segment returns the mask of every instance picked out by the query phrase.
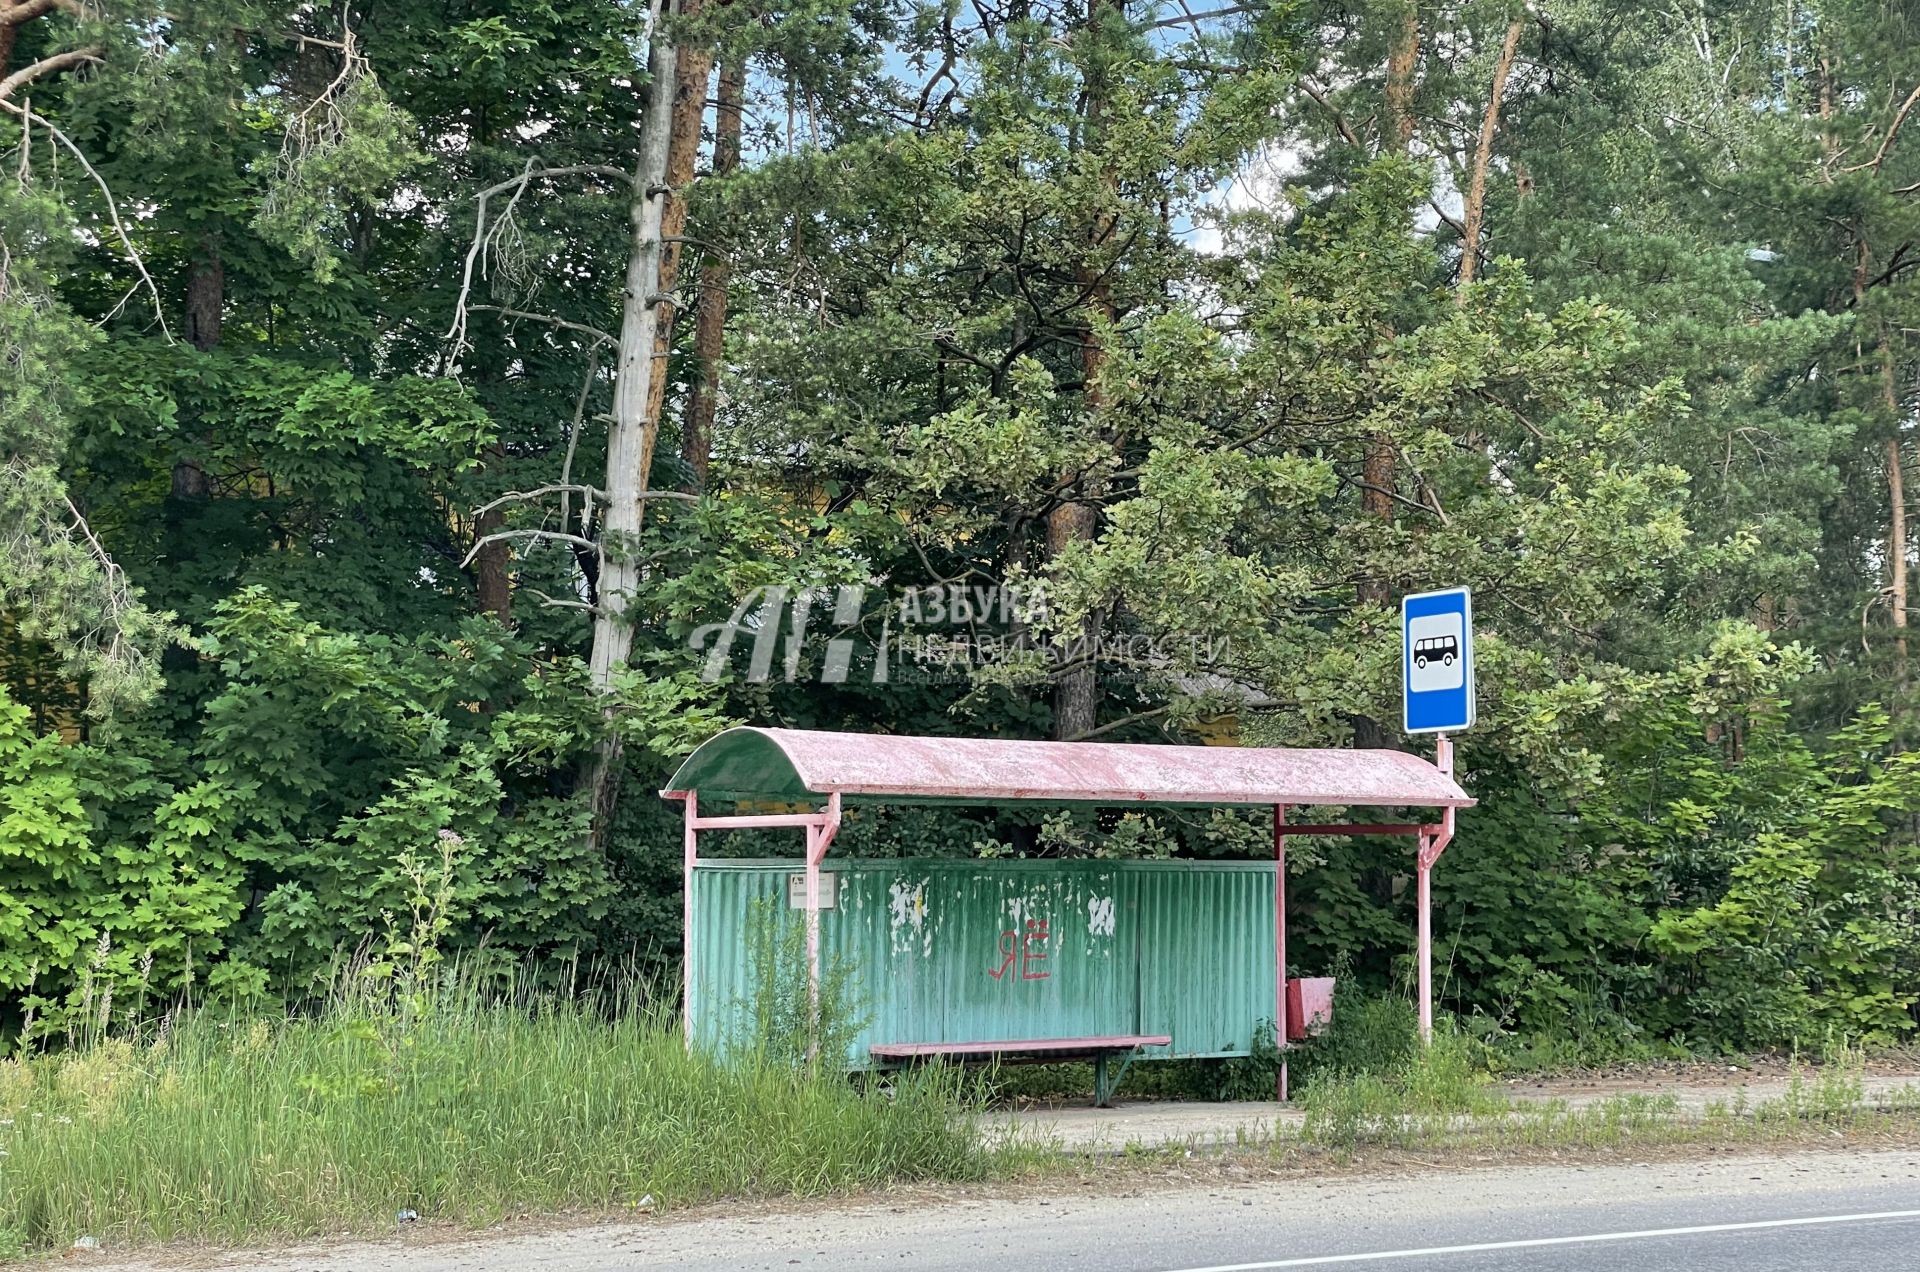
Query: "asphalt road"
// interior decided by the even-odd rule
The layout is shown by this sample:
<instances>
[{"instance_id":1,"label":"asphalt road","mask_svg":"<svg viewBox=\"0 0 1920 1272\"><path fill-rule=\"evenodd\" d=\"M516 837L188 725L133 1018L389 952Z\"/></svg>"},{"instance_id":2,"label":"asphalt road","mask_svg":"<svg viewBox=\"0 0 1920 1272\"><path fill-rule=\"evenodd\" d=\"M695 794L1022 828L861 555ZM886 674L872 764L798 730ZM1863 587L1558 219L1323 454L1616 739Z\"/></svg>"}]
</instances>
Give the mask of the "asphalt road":
<instances>
[{"instance_id":1,"label":"asphalt road","mask_svg":"<svg viewBox=\"0 0 1920 1272\"><path fill-rule=\"evenodd\" d=\"M923 1269L935 1272L1272 1272L1295 1268L1345 1268L1360 1272L1513 1272L1537 1269L1601 1272L1920 1272L1920 1150L1590 1165L1414 1171L1387 1178L1264 1178L1255 1164L1237 1179L1211 1164L1196 1169L1196 1181L1130 1175L1121 1196L1082 1185L1060 1193L979 1194L944 1203L917 1196L801 1210L775 1208L454 1243L369 1243L219 1259L213 1266L257 1272L457 1272L522 1268L569 1272ZM167 1267L163 1261L114 1265L123 1269Z\"/></svg>"}]
</instances>

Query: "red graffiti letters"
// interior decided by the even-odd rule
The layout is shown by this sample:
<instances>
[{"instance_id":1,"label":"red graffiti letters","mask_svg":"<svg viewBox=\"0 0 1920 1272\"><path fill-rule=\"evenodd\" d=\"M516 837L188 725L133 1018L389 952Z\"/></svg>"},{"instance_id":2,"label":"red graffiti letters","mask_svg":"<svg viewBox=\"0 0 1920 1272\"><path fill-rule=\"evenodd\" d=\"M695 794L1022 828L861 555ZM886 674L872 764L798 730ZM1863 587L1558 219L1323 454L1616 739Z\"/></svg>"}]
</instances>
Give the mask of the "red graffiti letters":
<instances>
[{"instance_id":1,"label":"red graffiti letters","mask_svg":"<svg viewBox=\"0 0 1920 1272\"><path fill-rule=\"evenodd\" d=\"M998 968L990 969L988 973L991 978L999 980L1007 974L1018 960L1020 980L1048 979L1050 972L1045 970L1033 970L1033 966L1045 962L1047 958L1046 946L1049 932L1047 919L1026 920L1024 934L1018 929L1004 930L1000 936L999 948L1003 958Z\"/></svg>"}]
</instances>

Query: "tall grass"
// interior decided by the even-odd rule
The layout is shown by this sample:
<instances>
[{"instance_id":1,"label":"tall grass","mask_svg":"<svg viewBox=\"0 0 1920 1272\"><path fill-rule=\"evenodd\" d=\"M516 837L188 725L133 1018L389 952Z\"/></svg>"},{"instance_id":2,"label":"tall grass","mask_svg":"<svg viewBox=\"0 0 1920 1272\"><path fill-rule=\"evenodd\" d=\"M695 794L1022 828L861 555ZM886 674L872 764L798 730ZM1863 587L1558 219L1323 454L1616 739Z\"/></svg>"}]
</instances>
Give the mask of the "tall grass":
<instances>
[{"instance_id":1,"label":"tall grass","mask_svg":"<svg viewBox=\"0 0 1920 1272\"><path fill-rule=\"evenodd\" d=\"M341 996L314 1018L193 1015L155 1040L105 1040L75 1051L0 1061L0 1237L34 1247L63 1246L83 1233L118 1240L245 1239L391 1227L400 1210L471 1225L526 1211L678 1204L725 1196L832 1193L897 1180L976 1178L990 1163L975 1121L960 1108L957 1077L936 1071L901 1079L886 1092L858 1093L838 1074L743 1055L722 1064L686 1051L676 1022L642 1006L608 1012L566 1000L512 1006L454 993L396 1012Z\"/></svg>"},{"instance_id":2,"label":"tall grass","mask_svg":"<svg viewBox=\"0 0 1920 1272\"><path fill-rule=\"evenodd\" d=\"M839 971L817 997L804 978L768 979L752 1005L757 1029L722 1060L687 1050L678 1023L639 994L597 983L580 996L504 996L441 957L460 837L442 831L436 853L406 853L396 866L411 886L408 912L339 969L332 995L312 1013L185 1013L109 1029L111 1002L63 1050L0 1059L0 1259L16 1249L62 1246L83 1235L122 1240L234 1240L392 1227L401 1213L474 1225L519 1212L666 1206L725 1196L822 1194L896 1181L976 1178L994 1164L956 1074L936 1070L908 1076L870 1094L853 1089L821 1038L844 1048ZM771 936L758 956L788 955Z\"/></svg>"}]
</instances>

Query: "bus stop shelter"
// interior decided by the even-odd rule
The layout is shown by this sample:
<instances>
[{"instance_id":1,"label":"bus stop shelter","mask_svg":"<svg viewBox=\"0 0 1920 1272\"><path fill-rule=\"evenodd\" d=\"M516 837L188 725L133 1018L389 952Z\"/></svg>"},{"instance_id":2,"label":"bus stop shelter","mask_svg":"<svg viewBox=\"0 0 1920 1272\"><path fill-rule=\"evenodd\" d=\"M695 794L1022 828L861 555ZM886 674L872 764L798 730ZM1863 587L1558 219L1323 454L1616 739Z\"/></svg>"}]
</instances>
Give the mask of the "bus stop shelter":
<instances>
[{"instance_id":1,"label":"bus stop shelter","mask_svg":"<svg viewBox=\"0 0 1920 1272\"><path fill-rule=\"evenodd\" d=\"M786 827L804 832L804 867L794 907L804 911L809 975L817 986L821 963L822 867L849 806L860 804L1200 809L1226 807L1272 810L1272 1014L1279 1048L1291 1037L1287 987L1286 842L1289 835L1372 835L1413 839L1417 877L1419 1019L1424 1038L1432 1029L1430 873L1453 836L1456 811L1474 802L1453 779L1450 740L1437 737L1437 762L1393 750L1285 749L921 737L745 727L720 732L689 755L661 795L684 809L683 1010L690 1043L694 1037L698 966L712 965L696 903L696 873L734 864L700 856L701 832ZM885 1039L870 1048L875 1057L977 1054L991 1046L1066 1054L1095 1054L1103 1044L1167 1044L1168 1036L1028 1037L1000 1043ZM1294 811L1318 807L1429 810L1420 821L1321 823L1290 820ZM1031 944L1035 922L1046 937L1045 920L1027 919L1025 937L1015 929L999 937L1007 961L987 976L1008 976L1017 953L1021 976L1043 981L1052 971L1029 972L1028 958L1048 958L1046 943ZM1267 886L1264 879L1247 879L1245 863L1158 862L1163 875L1234 865L1243 877L1234 886ZM1112 896L1089 895L1090 931L1113 933ZM927 904L922 892L903 894L896 880L890 904L896 919ZM725 804L806 810L717 814L707 810ZM1267 955L1248 948L1246 958L1263 961ZM1279 1092L1286 1097L1284 1054ZM1238 950L1215 950L1233 960Z\"/></svg>"}]
</instances>

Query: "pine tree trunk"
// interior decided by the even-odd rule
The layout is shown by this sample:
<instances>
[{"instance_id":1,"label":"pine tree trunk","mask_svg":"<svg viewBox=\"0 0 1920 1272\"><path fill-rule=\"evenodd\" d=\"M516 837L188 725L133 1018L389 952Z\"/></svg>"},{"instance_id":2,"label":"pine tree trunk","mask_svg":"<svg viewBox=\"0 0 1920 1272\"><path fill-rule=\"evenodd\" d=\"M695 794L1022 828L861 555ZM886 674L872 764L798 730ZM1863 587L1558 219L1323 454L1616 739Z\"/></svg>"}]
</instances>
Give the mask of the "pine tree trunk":
<instances>
[{"instance_id":1,"label":"pine tree trunk","mask_svg":"<svg viewBox=\"0 0 1920 1272\"><path fill-rule=\"evenodd\" d=\"M1092 731L1097 721L1098 678L1096 661L1099 621L1090 615L1063 654L1066 664L1056 676L1053 694L1053 736L1055 740L1075 740ZM1047 515L1046 539L1049 556L1056 558L1074 543L1093 541L1098 526L1095 510L1090 504L1061 502Z\"/></svg>"},{"instance_id":2,"label":"pine tree trunk","mask_svg":"<svg viewBox=\"0 0 1920 1272\"><path fill-rule=\"evenodd\" d=\"M1410 150L1414 129L1411 101L1420 40L1419 13L1415 0L1406 0L1401 25L1394 37L1390 51L1385 96L1391 142L1396 152L1405 156Z\"/></svg>"},{"instance_id":3,"label":"pine tree trunk","mask_svg":"<svg viewBox=\"0 0 1920 1272\"><path fill-rule=\"evenodd\" d=\"M1094 730L1097 722L1098 700L1097 650L1103 625L1097 613L1087 616L1064 655L1066 664L1056 677L1053 699L1053 737L1057 740L1075 740ZM1092 543L1098 532L1097 505L1073 498L1074 492L1069 489L1046 517L1046 540L1049 559L1057 559L1077 543ZM1083 397L1085 409L1097 425L1105 399L1099 380L1106 358L1102 331L1090 326L1082 331L1081 368L1084 382ZM1082 266L1079 280L1092 308L1105 322L1112 322L1114 312L1109 289L1093 268ZM1096 218L1095 242L1112 230L1105 217Z\"/></svg>"},{"instance_id":4,"label":"pine tree trunk","mask_svg":"<svg viewBox=\"0 0 1920 1272\"><path fill-rule=\"evenodd\" d=\"M711 441L724 352L724 332L731 276L731 263L721 252L709 251L702 258L694 346L698 369L689 394L681 441L682 457L689 471L688 488L696 494L706 488L711 459ZM723 66L719 74L713 176L723 178L738 170L740 156L745 71L737 64Z\"/></svg>"},{"instance_id":5,"label":"pine tree trunk","mask_svg":"<svg viewBox=\"0 0 1920 1272\"><path fill-rule=\"evenodd\" d=\"M1409 158L1414 131L1412 100L1420 43L1419 11L1415 0L1406 0L1399 25L1391 40L1386 75L1385 99L1387 126L1382 143L1393 154ZM1361 462L1361 505L1363 514L1390 526L1395 521L1393 496L1396 480L1395 452L1391 435L1381 432L1369 438ZM1382 724L1371 716L1358 713L1347 716L1356 748L1368 749L1386 747L1391 740ZM1385 609L1392 606L1392 588L1388 579L1371 574L1361 578L1355 588L1358 601Z\"/></svg>"},{"instance_id":6,"label":"pine tree trunk","mask_svg":"<svg viewBox=\"0 0 1920 1272\"><path fill-rule=\"evenodd\" d=\"M474 558L474 577L477 602L482 610L493 614L504 626L512 624L512 594L509 575L510 545L505 541L498 541L481 547ZM474 522L473 533L476 541L505 527L505 515L503 509L493 509L481 514ZM488 449L489 460L497 464L505 461L505 448L496 444Z\"/></svg>"},{"instance_id":7,"label":"pine tree trunk","mask_svg":"<svg viewBox=\"0 0 1920 1272\"><path fill-rule=\"evenodd\" d=\"M1388 119L1388 140L1393 152L1403 157L1409 156L1414 130L1411 102L1420 41L1419 13L1415 0L1406 0L1401 22L1394 35L1390 49L1385 94ZM1395 456L1391 437L1383 432L1370 438L1363 457L1361 502L1364 513L1390 525L1395 518L1391 493L1395 482ZM1363 578L1357 590L1361 601L1385 607L1391 600L1390 589L1385 579ZM1373 736L1367 742L1379 746L1378 729L1367 722Z\"/></svg>"},{"instance_id":8,"label":"pine tree trunk","mask_svg":"<svg viewBox=\"0 0 1920 1272\"><path fill-rule=\"evenodd\" d=\"M224 297L224 266L216 243L209 239L204 246L204 253L191 264L188 277L184 325L186 340L201 353L214 349L221 340ZM196 458L182 457L175 461L171 483L173 496L183 499L206 499L210 493L210 483L204 470Z\"/></svg>"},{"instance_id":9,"label":"pine tree trunk","mask_svg":"<svg viewBox=\"0 0 1920 1272\"><path fill-rule=\"evenodd\" d=\"M1883 395L1894 431L1886 443L1889 518L1888 545L1890 607L1895 634L1896 681L1904 686L1907 674L1908 644L1906 635L1908 594L1906 517L1904 503L1904 464L1901 440L1901 413L1892 351L1884 334L1881 340Z\"/></svg>"},{"instance_id":10,"label":"pine tree trunk","mask_svg":"<svg viewBox=\"0 0 1920 1272\"><path fill-rule=\"evenodd\" d=\"M665 183L669 188L663 211L658 292L671 293L678 284L688 212L688 190L692 183L700 144L713 57L703 49L680 50L676 62L670 138ZM664 409L668 378L666 372L677 311L671 305L660 315L655 340L655 364L647 407L647 419L653 422L652 438L656 438ZM682 0L682 16L698 14L703 0ZM650 474L654 450L649 443L641 462Z\"/></svg>"},{"instance_id":11,"label":"pine tree trunk","mask_svg":"<svg viewBox=\"0 0 1920 1272\"><path fill-rule=\"evenodd\" d=\"M670 5L650 34L647 99L641 127L630 211L631 236L606 463L606 502L599 530L601 564L589 665L593 690L605 695L627 663L634 636L631 609L640 578L639 542L648 476L647 463L657 434L658 420L647 415L657 363L654 353L660 320L659 282L668 157L671 139L677 51L665 32ZM605 843L618 793L622 747L611 729L612 706L607 707L608 729L592 761L589 779L593 832L596 842Z\"/></svg>"},{"instance_id":12,"label":"pine tree trunk","mask_svg":"<svg viewBox=\"0 0 1920 1272\"><path fill-rule=\"evenodd\" d=\"M474 557L476 599L481 610L492 613L503 625L512 625L512 596L509 578L509 545L504 540L484 545ZM482 514L473 523L474 538L479 539L504 528L504 513L497 508Z\"/></svg>"},{"instance_id":13,"label":"pine tree trunk","mask_svg":"<svg viewBox=\"0 0 1920 1272\"><path fill-rule=\"evenodd\" d=\"M1112 216L1102 210L1092 217L1077 280L1095 319L1080 330L1084 408L1098 429L1103 402L1100 375L1106 359L1104 324L1116 316L1105 274L1094 259L1115 231ZM1052 736L1057 740L1074 740L1092 731L1097 721L1099 694L1097 652L1102 623L1097 615L1088 615L1064 652L1065 665L1054 676ZM1049 558L1056 560L1076 543L1092 543L1098 532L1097 506L1085 499L1086 492L1067 489L1046 517L1046 540ZM1085 93L1083 144L1092 148L1103 144L1106 91L1097 70L1089 78ZM1089 0L1085 36L1095 40L1104 9L1123 0ZM1103 174L1110 187L1115 181L1110 168Z\"/></svg>"},{"instance_id":14,"label":"pine tree trunk","mask_svg":"<svg viewBox=\"0 0 1920 1272\"><path fill-rule=\"evenodd\" d=\"M1462 254L1456 297L1463 303L1469 286L1476 275L1479 258L1479 242L1483 224L1486 186L1491 154L1498 128L1505 85L1515 59L1518 42L1523 30L1523 22L1518 20L1510 24L1504 38L1494 72L1488 105L1484 114L1473 161L1469 186L1463 209Z\"/></svg>"},{"instance_id":15,"label":"pine tree trunk","mask_svg":"<svg viewBox=\"0 0 1920 1272\"><path fill-rule=\"evenodd\" d=\"M189 274L185 315L185 336L196 349L204 352L215 348L221 341L224 295L224 265L217 246L209 241L202 256L193 263Z\"/></svg>"}]
</instances>

